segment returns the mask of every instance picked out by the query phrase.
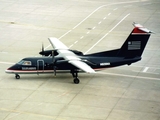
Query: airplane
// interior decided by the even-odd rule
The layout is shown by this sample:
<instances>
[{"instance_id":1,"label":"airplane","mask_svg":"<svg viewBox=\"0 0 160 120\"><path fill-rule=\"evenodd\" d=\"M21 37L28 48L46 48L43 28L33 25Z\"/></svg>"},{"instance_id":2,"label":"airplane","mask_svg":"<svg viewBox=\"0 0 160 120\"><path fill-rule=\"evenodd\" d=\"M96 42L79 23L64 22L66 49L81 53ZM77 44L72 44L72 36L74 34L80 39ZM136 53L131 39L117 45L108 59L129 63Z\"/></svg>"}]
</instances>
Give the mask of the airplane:
<instances>
[{"instance_id":1,"label":"airplane","mask_svg":"<svg viewBox=\"0 0 160 120\"><path fill-rule=\"evenodd\" d=\"M141 60L142 58L142 54L148 41L150 36L153 32L149 30L141 25L137 23L133 23L134 28L131 32L128 37L120 48L112 50L88 54L84 54L80 51L75 50L71 50L59 40L57 38L53 38L53 37L48 38L54 50L44 50L43 45L42 47L42 51L38 53L42 55L42 57L28 57L23 59L14 65L5 70L6 73L10 73L15 74L15 79L20 79L20 75L18 74L34 74L51 73L57 75L55 74L59 72L62 73L71 73L74 79L73 82L77 85L80 81L78 77L78 73L82 72L91 73L96 73L96 71L102 70L106 68L115 67L123 65L131 65L131 64Z\"/></svg>"}]
</instances>

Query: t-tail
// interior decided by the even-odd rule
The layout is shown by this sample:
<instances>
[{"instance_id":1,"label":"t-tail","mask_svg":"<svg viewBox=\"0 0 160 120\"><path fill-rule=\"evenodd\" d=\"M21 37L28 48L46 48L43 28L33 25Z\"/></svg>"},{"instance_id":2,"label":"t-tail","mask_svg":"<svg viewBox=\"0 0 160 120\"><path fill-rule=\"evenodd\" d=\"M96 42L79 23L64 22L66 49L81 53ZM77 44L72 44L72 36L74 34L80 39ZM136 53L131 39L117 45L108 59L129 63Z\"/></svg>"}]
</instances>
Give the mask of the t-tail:
<instances>
[{"instance_id":1,"label":"t-tail","mask_svg":"<svg viewBox=\"0 0 160 120\"><path fill-rule=\"evenodd\" d=\"M152 32L153 31L151 31L139 24L135 23L133 23L134 27L134 28L124 43L117 54L117 56L125 57L126 58L130 58L141 57L142 54L148 41L150 36Z\"/></svg>"}]
</instances>

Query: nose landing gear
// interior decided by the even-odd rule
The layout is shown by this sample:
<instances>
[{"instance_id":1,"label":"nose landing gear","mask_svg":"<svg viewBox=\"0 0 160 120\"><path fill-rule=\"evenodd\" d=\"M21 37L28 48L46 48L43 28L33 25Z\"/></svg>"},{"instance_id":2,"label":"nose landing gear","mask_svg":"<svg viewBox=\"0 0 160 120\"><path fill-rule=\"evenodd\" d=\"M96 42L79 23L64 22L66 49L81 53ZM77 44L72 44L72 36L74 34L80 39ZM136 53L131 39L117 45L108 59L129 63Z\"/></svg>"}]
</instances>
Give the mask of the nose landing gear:
<instances>
[{"instance_id":1,"label":"nose landing gear","mask_svg":"<svg viewBox=\"0 0 160 120\"><path fill-rule=\"evenodd\" d=\"M18 79L20 79L20 75L16 74L15 73L15 78Z\"/></svg>"}]
</instances>

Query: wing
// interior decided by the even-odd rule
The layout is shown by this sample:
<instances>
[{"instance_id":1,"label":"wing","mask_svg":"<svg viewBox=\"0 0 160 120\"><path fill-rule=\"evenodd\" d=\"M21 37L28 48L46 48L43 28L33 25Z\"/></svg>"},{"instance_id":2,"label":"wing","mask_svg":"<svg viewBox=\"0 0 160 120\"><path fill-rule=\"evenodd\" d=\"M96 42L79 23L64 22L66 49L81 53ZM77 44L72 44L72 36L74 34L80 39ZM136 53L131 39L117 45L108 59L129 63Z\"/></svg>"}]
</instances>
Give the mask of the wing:
<instances>
[{"instance_id":1,"label":"wing","mask_svg":"<svg viewBox=\"0 0 160 120\"><path fill-rule=\"evenodd\" d=\"M72 61L70 61L68 62L80 69L88 73L95 73L95 71L89 66L85 63L81 61L70 60Z\"/></svg>"},{"instance_id":2,"label":"wing","mask_svg":"<svg viewBox=\"0 0 160 120\"><path fill-rule=\"evenodd\" d=\"M48 38L50 42L54 49L67 49L69 48L60 41L56 38Z\"/></svg>"},{"instance_id":3,"label":"wing","mask_svg":"<svg viewBox=\"0 0 160 120\"><path fill-rule=\"evenodd\" d=\"M56 49L59 54L66 60L68 60L68 64L69 63L78 68L88 73L95 73L95 71L87 64L81 60L78 56L68 49L69 48L56 38L48 38L50 42L54 49Z\"/></svg>"}]
</instances>

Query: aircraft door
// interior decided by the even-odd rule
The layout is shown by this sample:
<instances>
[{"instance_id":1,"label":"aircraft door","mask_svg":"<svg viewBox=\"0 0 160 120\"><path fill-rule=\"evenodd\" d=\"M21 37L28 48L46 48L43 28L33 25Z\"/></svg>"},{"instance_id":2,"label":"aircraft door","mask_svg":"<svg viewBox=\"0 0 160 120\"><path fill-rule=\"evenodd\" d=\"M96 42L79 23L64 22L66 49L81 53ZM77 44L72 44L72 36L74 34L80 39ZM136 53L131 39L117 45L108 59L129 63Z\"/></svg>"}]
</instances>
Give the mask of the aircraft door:
<instances>
[{"instance_id":1,"label":"aircraft door","mask_svg":"<svg viewBox=\"0 0 160 120\"><path fill-rule=\"evenodd\" d=\"M37 72L44 72L44 60L37 60Z\"/></svg>"}]
</instances>

